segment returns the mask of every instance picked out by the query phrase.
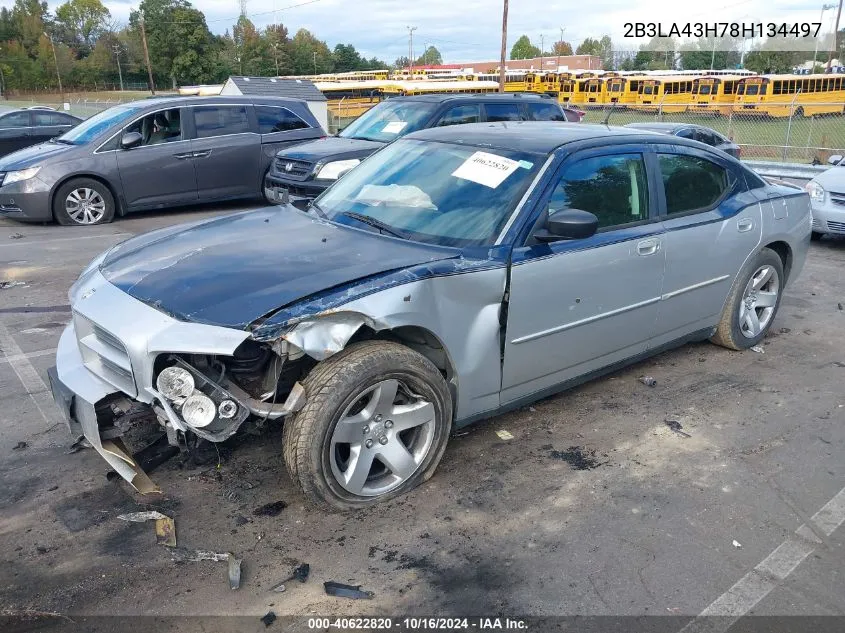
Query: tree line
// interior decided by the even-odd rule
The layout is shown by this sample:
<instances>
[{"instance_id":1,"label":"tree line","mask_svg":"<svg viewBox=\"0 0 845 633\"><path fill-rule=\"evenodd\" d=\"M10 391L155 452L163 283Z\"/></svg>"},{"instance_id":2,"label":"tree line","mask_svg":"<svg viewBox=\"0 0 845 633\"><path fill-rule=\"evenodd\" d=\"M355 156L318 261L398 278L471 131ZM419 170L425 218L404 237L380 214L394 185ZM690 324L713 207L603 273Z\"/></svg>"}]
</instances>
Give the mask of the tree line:
<instances>
[{"instance_id":1,"label":"tree line","mask_svg":"<svg viewBox=\"0 0 845 633\"><path fill-rule=\"evenodd\" d=\"M13 7L0 9L0 80L3 91L57 90L61 79L63 89L99 89L118 85L121 79L128 85L148 85L142 39L142 25L146 35L153 76L157 87L165 89L184 85L221 82L231 75L267 76L322 73L387 68L387 63L374 57L366 60L351 44L337 44L333 49L308 30L300 29L292 35L284 24L272 24L260 30L244 15L222 35L215 35L209 29L204 15L187 0L143 0L131 14L127 25L119 26L100 0L69 0L50 13L47 2L36 0L15 0ZM436 49L429 56L440 59Z\"/></svg>"}]
</instances>

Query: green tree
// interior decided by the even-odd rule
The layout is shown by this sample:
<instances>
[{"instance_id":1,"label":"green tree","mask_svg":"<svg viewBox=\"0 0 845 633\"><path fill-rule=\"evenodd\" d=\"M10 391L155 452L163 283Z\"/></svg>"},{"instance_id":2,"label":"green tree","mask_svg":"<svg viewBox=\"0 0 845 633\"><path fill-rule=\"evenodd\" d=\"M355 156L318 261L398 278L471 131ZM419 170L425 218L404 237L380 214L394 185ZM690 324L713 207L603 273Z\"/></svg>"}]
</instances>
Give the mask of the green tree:
<instances>
[{"instance_id":1,"label":"green tree","mask_svg":"<svg viewBox=\"0 0 845 633\"><path fill-rule=\"evenodd\" d=\"M282 24L273 24L266 27L264 33L264 38L266 39L270 54L272 57L276 75L286 75L292 73L292 67L290 53L290 41L288 35L288 29Z\"/></svg>"},{"instance_id":2,"label":"green tree","mask_svg":"<svg viewBox=\"0 0 845 633\"><path fill-rule=\"evenodd\" d=\"M84 57L91 53L98 39L107 32L111 12L98 0L69 0L64 4L60 5L56 10L55 23L60 40L75 50L78 58Z\"/></svg>"},{"instance_id":3,"label":"green tree","mask_svg":"<svg viewBox=\"0 0 845 633\"><path fill-rule=\"evenodd\" d=\"M14 25L15 37L23 46L29 56L33 58L37 57L39 44L48 22L48 13L47 2L39 2L39 0L15 0L15 4L12 10L12 21Z\"/></svg>"},{"instance_id":4,"label":"green tree","mask_svg":"<svg viewBox=\"0 0 845 633\"><path fill-rule=\"evenodd\" d=\"M395 60L393 64L393 68L399 69L408 68L411 64L409 58L406 56L401 56Z\"/></svg>"},{"instance_id":5,"label":"green tree","mask_svg":"<svg viewBox=\"0 0 845 633\"><path fill-rule=\"evenodd\" d=\"M613 45L611 39L607 34L599 39L587 38L578 46L575 52L579 55L590 55L600 57L602 61L602 66L607 69L613 67Z\"/></svg>"},{"instance_id":6,"label":"green tree","mask_svg":"<svg viewBox=\"0 0 845 633\"><path fill-rule=\"evenodd\" d=\"M318 39L307 29L302 28L297 31L290 43L290 52L293 70L293 74L316 74L329 72L333 71L333 63L332 54L325 42Z\"/></svg>"},{"instance_id":7,"label":"green tree","mask_svg":"<svg viewBox=\"0 0 845 633\"><path fill-rule=\"evenodd\" d=\"M528 59L540 56L541 52L539 48L533 45L527 35L522 35L517 39L510 52L510 60L523 59Z\"/></svg>"},{"instance_id":8,"label":"green tree","mask_svg":"<svg viewBox=\"0 0 845 633\"><path fill-rule=\"evenodd\" d=\"M560 56L568 56L573 54L573 50L570 43L562 40L558 41L553 44L552 54Z\"/></svg>"},{"instance_id":9,"label":"green tree","mask_svg":"<svg viewBox=\"0 0 845 633\"><path fill-rule=\"evenodd\" d=\"M729 39L701 38L695 42L691 42L681 46L679 53L681 68L689 70L700 69L711 69L711 62L714 69L726 69L735 68L740 61L739 41Z\"/></svg>"},{"instance_id":10,"label":"green tree","mask_svg":"<svg viewBox=\"0 0 845 633\"><path fill-rule=\"evenodd\" d=\"M443 64L442 56L438 49L434 46L429 46L415 62L415 65L439 65Z\"/></svg>"},{"instance_id":11,"label":"green tree","mask_svg":"<svg viewBox=\"0 0 845 633\"><path fill-rule=\"evenodd\" d=\"M333 59L335 72L348 72L362 69L365 64L359 53L352 44L337 44L334 49L333 54Z\"/></svg>"},{"instance_id":12,"label":"green tree","mask_svg":"<svg viewBox=\"0 0 845 633\"><path fill-rule=\"evenodd\" d=\"M769 74L790 73L795 65L803 61L804 53L792 51L778 51L766 50L761 46L757 46L748 53L745 58L745 68L761 74Z\"/></svg>"}]
</instances>

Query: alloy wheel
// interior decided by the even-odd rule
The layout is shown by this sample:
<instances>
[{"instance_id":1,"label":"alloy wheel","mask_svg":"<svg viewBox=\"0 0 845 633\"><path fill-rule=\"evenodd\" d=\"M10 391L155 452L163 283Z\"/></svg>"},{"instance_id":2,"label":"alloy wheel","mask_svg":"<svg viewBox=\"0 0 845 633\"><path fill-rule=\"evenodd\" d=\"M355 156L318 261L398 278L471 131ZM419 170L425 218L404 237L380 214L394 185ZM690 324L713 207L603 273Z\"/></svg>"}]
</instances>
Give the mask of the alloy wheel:
<instances>
[{"instance_id":1,"label":"alloy wheel","mask_svg":"<svg viewBox=\"0 0 845 633\"><path fill-rule=\"evenodd\" d=\"M89 188L78 188L71 191L67 196L65 202L65 208L68 215L75 223L86 225L95 224L102 220L106 210L106 202L100 193L93 189Z\"/></svg>"},{"instance_id":2,"label":"alloy wheel","mask_svg":"<svg viewBox=\"0 0 845 633\"><path fill-rule=\"evenodd\" d=\"M774 315L780 289L779 274L772 265L764 265L757 269L747 283L739 308L739 320L740 330L745 338L756 338L768 327Z\"/></svg>"}]
</instances>

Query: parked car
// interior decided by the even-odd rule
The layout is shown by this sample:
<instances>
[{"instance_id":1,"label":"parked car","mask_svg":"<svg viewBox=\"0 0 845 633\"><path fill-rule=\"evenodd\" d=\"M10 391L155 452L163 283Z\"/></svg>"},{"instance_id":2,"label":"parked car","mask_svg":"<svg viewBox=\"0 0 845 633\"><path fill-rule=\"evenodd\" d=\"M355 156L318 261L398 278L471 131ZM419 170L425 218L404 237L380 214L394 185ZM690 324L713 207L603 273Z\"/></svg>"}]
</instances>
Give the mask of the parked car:
<instances>
[{"instance_id":1,"label":"parked car","mask_svg":"<svg viewBox=\"0 0 845 633\"><path fill-rule=\"evenodd\" d=\"M304 101L279 97L218 97L153 98L115 106L97 114L55 139L16 152L0 160L0 215L21 220L47 221L53 219L64 225L90 225L111 222L115 214L263 195L263 178L277 150L290 145L326 135ZM23 117L55 116L59 114L25 111Z\"/></svg>"},{"instance_id":2,"label":"parked car","mask_svg":"<svg viewBox=\"0 0 845 633\"><path fill-rule=\"evenodd\" d=\"M58 112L33 108L28 108L7 112L0 115L0 156L4 156L23 148L38 144L63 134L81 122L81 118L62 112Z\"/></svg>"},{"instance_id":3,"label":"parked car","mask_svg":"<svg viewBox=\"0 0 845 633\"><path fill-rule=\"evenodd\" d=\"M666 134L698 141L716 148L738 159L742 156L740 146L713 130L703 126L679 123L657 122L648 123L632 123L625 126L631 128Z\"/></svg>"},{"instance_id":4,"label":"parked car","mask_svg":"<svg viewBox=\"0 0 845 633\"><path fill-rule=\"evenodd\" d=\"M805 187L810 196L813 217L812 232L813 239L819 239L825 234L845 234L845 158L841 155L832 155L828 161L831 168L812 179Z\"/></svg>"},{"instance_id":5,"label":"parked car","mask_svg":"<svg viewBox=\"0 0 845 633\"><path fill-rule=\"evenodd\" d=\"M545 95L529 93L508 93L464 94L444 93L392 98L382 102L359 117L336 136L302 144L295 149L280 151L266 178L266 198L278 201L290 199L301 208L368 156L393 141L409 133L427 128L481 122L542 120L580 122L585 112L562 106Z\"/></svg>"},{"instance_id":6,"label":"parked car","mask_svg":"<svg viewBox=\"0 0 845 633\"><path fill-rule=\"evenodd\" d=\"M122 412L132 410L134 428L146 404L154 427L165 426L173 442L200 438L217 443L233 435L249 417L261 421L284 418L282 453L292 478L312 501L337 509L359 508L408 490L432 476L452 430L528 403L684 342L708 339L738 351L757 345L773 324L785 287L801 273L810 241L810 200L804 191L772 186L730 156L685 139L604 126L517 122L433 128L408 135L373 155L320 196L306 213L291 207L272 207L170 227L130 239L95 258L68 292L74 317L60 338L56 367L49 370L53 393L75 436L83 435L117 472L143 490L154 486L119 443Z\"/></svg>"}]
</instances>

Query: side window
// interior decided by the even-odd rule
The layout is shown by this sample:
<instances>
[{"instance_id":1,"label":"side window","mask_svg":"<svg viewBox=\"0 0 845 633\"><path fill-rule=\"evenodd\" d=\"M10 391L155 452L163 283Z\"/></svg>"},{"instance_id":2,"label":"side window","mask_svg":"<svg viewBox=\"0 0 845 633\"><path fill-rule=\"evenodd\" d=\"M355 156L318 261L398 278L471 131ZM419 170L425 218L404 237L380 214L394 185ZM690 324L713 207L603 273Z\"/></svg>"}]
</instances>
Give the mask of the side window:
<instances>
[{"instance_id":1,"label":"side window","mask_svg":"<svg viewBox=\"0 0 845 633\"><path fill-rule=\"evenodd\" d=\"M558 105L553 103L529 103L527 104L532 120L539 121L567 121L567 119Z\"/></svg>"},{"instance_id":2,"label":"side window","mask_svg":"<svg viewBox=\"0 0 845 633\"><path fill-rule=\"evenodd\" d=\"M199 106L193 108L197 138L204 138L217 136L251 132L246 106Z\"/></svg>"},{"instance_id":3,"label":"side window","mask_svg":"<svg viewBox=\"0 0 845 633\"><path fill-rule=\"evenodd\" d=\"M521 121L521 117L518 103L489 103L485 105L487 122L512 121Z\"/></svg>"},{"instance_id":4,"label":"side window","mask_svg":"<svg viewBox=\"0 0 845 633\"><path fill-rule=\"evenodd\" d=\"M125 133L134 132L140 133L142 137L142 146L156 145L182 140L182 131L180 110L176 108L152 113L134 122L126 128Z\"/></svg>"},{"instance_id":5,"label":"side window","mask_svg":"<svg viewBox=\"0 0 845 633\"><path fill-rule=\"evenodd\" d=\"M467 104L453 107L445 112L438 122L436 126L448 126L462 124L475 123L481 121L480 106L476 104Z\"/></svg>"},{"instance_id":6,"label":"side window","mask_svg":"<svg viewBox=\"0 0 845 633\"><path fill-rule=\"evenodd\" d=\"M56 112L36 111L32 111L33 125L38 127L61 126L67 126L75 124L74 120L61 113Z\"/></svg>"},{"instance_id":7,"label":"side window","mask_svg":"<svg viewBox=\"0 0 845 633\"><path fill-rule=\"evenodd\" d=\"M15 128L30 127L30 112L17 112L0 117L0 129L5 128Z\"/></svg>"},{"instance_id":8,"label":"side window","mask_svg":"<svg viewBox=\"0 0 845 633\"><path fill-rule=\"evenodd\" d=\"M694 137L694 132L691 128L687 128L678 131L675 135L680 138L693 139Z\"/></svg>"},{"instance_id":9,"label":"side window","mask_svg":"<svg viewBox=\"0 0 845 633\"><path fill-rule=\"evenodd\" d=\"M617 226L648 219L648 193L646 173L642 154L620 154L608 156L602 156L581 160L566 168L561 180L553 192L549 204L549 213L569 208L591 212L599 218L599 229Z\"/></svg>"},{"instance_id":10,"label":"side window","mask_svg":"<svg viewBox=\"0 0 845 633\"><path fill-rule=\"evenodd\" d=\"M728 171L721 166L708 160L688 155L659 154L659 164L665 191L667 212L672 215L697 210L704 210L710 208L722 197L732 184Z\"/></svg>"},{"instance_id":11,"label":"side window","mask_svg":"<svg viewBox=\"0 0 845 633\"><path fill-rule=\"evenodd\" d=\"M261 105L255 105L254 108L258 120L259 134L267 134L302 129L310 127L306 122L287 108Z\"/></svg>"},{"instance_id":12,"label":"side window","mask_svg":"<svg viewBox=\"0 0 845 633\"><path fill-rule=\"evenodd\" d=\"M696 132L695 139L701 142L711 146L715 146L719 144L719 142L714 134L706 130L697 130Z\"/></svg>"}]
</instances>

